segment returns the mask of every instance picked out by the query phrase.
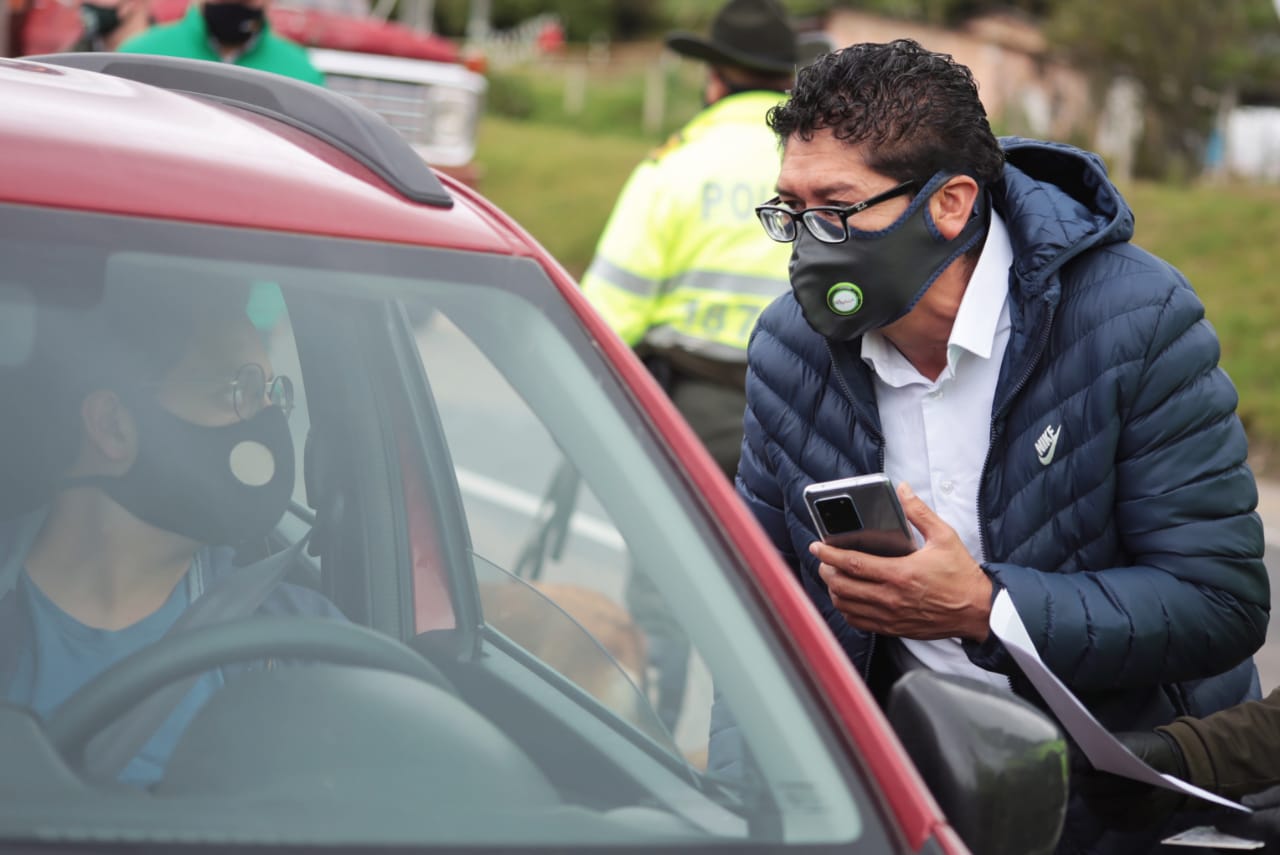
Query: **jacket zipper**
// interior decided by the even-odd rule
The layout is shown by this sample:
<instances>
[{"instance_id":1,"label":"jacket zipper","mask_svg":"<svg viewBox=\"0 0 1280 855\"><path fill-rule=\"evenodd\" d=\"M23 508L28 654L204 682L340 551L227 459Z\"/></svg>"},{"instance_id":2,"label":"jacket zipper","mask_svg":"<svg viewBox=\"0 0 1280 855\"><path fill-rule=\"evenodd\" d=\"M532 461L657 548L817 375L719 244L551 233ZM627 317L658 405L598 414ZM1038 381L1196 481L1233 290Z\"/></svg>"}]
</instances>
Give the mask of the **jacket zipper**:
<instances>
[{"instance_id":1,"label":"jacket zipper","mask_svg":"<svg viewBox=\"0 0 1280 855\"><path fill-rule=\"evenodd\" d=\"M982 486L985 482L993 445L1001 433L1000 424L1009 406L1026 384L1038 363L1046 346L1055 312L1055 306L1051 304L1048 308L1048 315L1042 327L1042 331L1032 358L1027 362L1025 370L1009 395L1005 397L998 410L993 412L989 434L989 444L980 472L979 489L976 501L979 541L982 558L985 562L989 553L986 534L986 524L982 504ZM1012 676L1006 676L1010 691L1014 692Z\"/></svg>"},{"instance_id":2,"label":"jacket zipper","mask_svg":"<svg viewBox=\"0 0 1280 855\"><path fill-rule=\"evenodd\" d=\"M842 390L850 402L857 406L857 402L853 394L837 364L830 341L824 338L824 342L830 358L832 370ZM865 683L870 684L870 672L878 637L877 633L871 632L869 636L867 655L862 675ZM863 425L878 441L878 467L880 472L884 472L885 460L885 445L883 435L878 429L874 429L867 425Z\"/></svg>"}]
</instances>

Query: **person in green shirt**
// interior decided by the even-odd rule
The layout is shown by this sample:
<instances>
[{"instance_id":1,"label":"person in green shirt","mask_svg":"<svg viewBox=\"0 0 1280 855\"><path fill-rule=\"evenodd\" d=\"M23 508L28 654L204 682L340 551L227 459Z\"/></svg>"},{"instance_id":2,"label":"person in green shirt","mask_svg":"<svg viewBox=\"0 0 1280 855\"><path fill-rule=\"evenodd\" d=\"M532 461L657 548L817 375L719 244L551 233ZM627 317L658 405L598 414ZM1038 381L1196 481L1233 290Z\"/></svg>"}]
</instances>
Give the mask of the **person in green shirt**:
<instances>
[{"instance_id":1,"label":"person in green shirt","mask_svg":"<svg viewBox=\"0 0 1280 855\"><path fill-rule=\"evenodd\" d=\"M324 77L310 62L303 47L273 32L268 23L266 12L269 0L199 0L192 4L182 19L172 23L155 26L126 41L117 49L121 52L153 54L233 63L245 67L276 73L324 86Z\"/></svg>"}]
</instances>

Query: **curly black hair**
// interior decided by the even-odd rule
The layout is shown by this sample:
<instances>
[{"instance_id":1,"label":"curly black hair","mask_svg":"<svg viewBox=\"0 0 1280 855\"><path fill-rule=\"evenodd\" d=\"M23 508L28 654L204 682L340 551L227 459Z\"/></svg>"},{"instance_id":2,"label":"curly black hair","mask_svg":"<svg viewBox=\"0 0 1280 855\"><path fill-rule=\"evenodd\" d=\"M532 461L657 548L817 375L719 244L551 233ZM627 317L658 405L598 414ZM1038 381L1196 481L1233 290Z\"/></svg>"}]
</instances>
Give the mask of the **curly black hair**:
<instances>
[{"instance_id":1,"label":"curly black hair","mask_svg":"<svg viewBox=\"0 0 1280 855\"><path fill-rule=\"evenodd\" d=\"M869 167L896 180L926 179L940 171L969 174L986 184L1000 179L1005 157L991 129L971 71L948 55L927 50L911 39L901 39L886 43L859 43L825 55L800 71L790 98L768 112L768 124L784 144L793 136L809 141L818 130L830 129L836 138L861 149Z\"/></svg>"}]
</instances>

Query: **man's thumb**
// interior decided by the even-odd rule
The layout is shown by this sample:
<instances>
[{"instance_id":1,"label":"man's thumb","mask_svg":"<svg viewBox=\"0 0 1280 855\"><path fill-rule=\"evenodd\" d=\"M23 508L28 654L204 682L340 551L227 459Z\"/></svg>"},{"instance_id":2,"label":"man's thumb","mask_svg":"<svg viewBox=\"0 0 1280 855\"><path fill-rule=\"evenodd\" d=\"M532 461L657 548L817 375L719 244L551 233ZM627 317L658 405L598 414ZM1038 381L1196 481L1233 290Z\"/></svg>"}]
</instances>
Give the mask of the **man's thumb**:
<instances>
[{"instance_id":1,"label":"man's thumb","mask_svg":"<svg viewBox=\"0 0 1280 855\"><path fill-rule=\"evenodd\" d=\"M897 488L899 498L908 521L917 528L924 537L926 541L931 539L933 532L940 520L930 507L921 499L915 495L908 483L902 481Z\"/></svg>"}]
</instances>

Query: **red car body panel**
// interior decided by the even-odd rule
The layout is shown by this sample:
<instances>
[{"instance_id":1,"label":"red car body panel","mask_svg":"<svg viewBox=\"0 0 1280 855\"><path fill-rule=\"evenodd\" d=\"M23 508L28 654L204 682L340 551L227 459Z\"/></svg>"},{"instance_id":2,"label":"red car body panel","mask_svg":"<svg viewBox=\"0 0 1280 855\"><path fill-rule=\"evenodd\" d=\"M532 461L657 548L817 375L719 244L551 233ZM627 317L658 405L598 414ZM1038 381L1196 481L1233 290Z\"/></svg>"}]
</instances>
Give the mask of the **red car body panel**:
<instances>
[{"instance_id":1,"label":"red car body panel","mask_svg":"<svg viewBox=\"0 0 1280 855\"><path fill-rule=\"evenodd\" d=\"M414 204L397 195L382 179L349 156L299 130L269 118L120 79L15 60L0 60L0 67L28 85L6 86L4 100L7 120L0 143L0 172L8 201L65 208L206 223L508 253L514 250L509 237L469 208L455 211ZM152 123L138 121L139 114L163 117ZM24 164L21 170L6 169L5 161Z\"/></svg>"},{"instance_id":2,"label":"red car body panel","mask_svg":"<svg viewBox=\"0 0 1280 855\"><path fill-rule=\"evenodd\" d=\"M66 2L62 0L28 0L16 6L11 23L12 49L18 54L39 54L59 52L69 50L81 34L83 26L79 11L78 2ZM10 46L0 45L1 50Z\"/></svg>"},{"instance_id":3,"label":"red car body panel","mask_svg":"<svg viewBox=\"0 0 1280 855\"><path fill-rule=\"evenodd\" d=\"M403 243L530 257L541 264L689 477L731 548L735 549L783 637L790 640L792 659L826 703L826 712L848 740L849 752L875 782L905 846L914 852L932 837L948 855L966 853L871 696L785 564L683 419L637 358L590 306L566 271L525 230L467 186L441 178L455 201L453 208L435 208L406 200L359 162L295 128L255 114L120 79L22 61L0 60L0 103L5 104L5 119L0 125L0 202L328 236ZM440 579L424 484L410 481L406 487L414 540L415 588L438 590ZM418 615L437 625L449 625L452 614Z\"/></svg>"}]
</instances>

